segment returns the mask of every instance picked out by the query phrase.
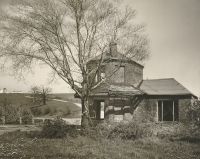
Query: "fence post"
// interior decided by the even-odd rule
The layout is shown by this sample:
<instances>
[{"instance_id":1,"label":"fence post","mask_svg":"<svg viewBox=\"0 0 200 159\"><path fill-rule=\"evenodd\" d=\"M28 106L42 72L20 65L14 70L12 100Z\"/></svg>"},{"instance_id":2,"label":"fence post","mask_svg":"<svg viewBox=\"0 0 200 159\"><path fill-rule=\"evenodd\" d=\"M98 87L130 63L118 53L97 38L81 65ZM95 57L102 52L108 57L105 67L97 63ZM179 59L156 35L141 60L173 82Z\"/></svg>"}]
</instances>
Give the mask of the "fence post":
<instances>
[{"instance_id":1,"label":"fence post","mask_svg":"<svg viewBox=\"0 0 200 159\"><path fill-rule=\"evenodd\" d=\"M2 116L2 123L4 126L6 122L5 121L5 116Z\"/></svg>"},{"instance_id":2,"label":"fence post","mask_svg":"<svg viewBox=\"0 0 200 159\"><path fill-rule=\"evenodd\" d=\"M34 117L32 117L32 124L34 125L35 124Z\"/></svg>"},{"instance_id":3,"label":"fence post","mask_svg":"<svg viewBox=\"0 0 200 159\"><path fill-rule=\"evenodd\" d=\"M21 126L22 123L22 117L19 117L19 122Z\"/></svg>"}]
</instances>

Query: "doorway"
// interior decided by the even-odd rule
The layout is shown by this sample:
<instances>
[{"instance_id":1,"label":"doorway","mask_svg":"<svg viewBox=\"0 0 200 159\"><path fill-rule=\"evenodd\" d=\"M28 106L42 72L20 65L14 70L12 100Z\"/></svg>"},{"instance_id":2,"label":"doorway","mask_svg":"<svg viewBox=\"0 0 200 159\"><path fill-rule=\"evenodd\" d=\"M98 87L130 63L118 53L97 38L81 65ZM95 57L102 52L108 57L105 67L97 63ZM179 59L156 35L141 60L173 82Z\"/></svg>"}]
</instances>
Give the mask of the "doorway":
<instances>
[{"instance_id":1,"label":"doorway","mask_svg":"<svg viewBox=\"0 0 200 159\"><path fill-rule=\"evenodd\" d=\"M95 100L96 110L96 119L101 120L103 120L105 116L105 101L103 100L97 100L96 102Z\"/></svg>"}]
</instances>

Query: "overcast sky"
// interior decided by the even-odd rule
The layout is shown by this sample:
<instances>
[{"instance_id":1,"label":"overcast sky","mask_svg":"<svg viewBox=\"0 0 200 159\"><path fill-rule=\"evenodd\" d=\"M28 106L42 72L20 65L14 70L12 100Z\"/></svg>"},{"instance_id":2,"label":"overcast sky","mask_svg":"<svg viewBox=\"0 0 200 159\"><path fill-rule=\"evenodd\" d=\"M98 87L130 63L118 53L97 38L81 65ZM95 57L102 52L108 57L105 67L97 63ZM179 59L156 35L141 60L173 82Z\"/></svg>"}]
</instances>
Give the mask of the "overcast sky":
<instances>
[{"instance_id":1,"label":"overcast sky","mask_svg":"<svg viewBox=\"0 0 200 159\"><path fill-rule=\"evenodd\" d=\"M145 64L144 73L144 79L174 78L195 94L195 95L200 96L200 0L125 0L125 2L137 10L138 14L136 20L146 24L146 31L149 36L150 42L151 56ZM53 92L69 92L70 90L62 80L58 80L53 83L49 84L48 75L49 77L48 70L44 66L40 66L35 69L35 74L26 75L25 81L17 81L14 77L6 75L6 73L1 73L0 78L0 89L6 87L8 91L17 90L28 91L32 85L48 85L53 88Z\"/></svg>"}]
</instances>

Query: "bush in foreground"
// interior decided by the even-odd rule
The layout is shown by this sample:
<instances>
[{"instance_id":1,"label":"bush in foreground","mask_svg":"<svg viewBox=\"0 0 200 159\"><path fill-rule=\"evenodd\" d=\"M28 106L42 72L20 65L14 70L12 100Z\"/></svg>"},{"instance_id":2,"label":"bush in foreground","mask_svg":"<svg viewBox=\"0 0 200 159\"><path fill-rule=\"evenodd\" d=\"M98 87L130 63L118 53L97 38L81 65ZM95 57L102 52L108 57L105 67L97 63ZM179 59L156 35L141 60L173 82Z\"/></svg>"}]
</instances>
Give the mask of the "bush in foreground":
<instances>
[{"instance_id":1,"label":"bush in foreground","mask_svg":"<svg viewBox=\"0 0 200 159\"><path fill-rule=\"evenodd\" d=\"M68 129L67 129L67 125L61 118L57 118L54 120L47 120L45 121L43 126L42 129L41 133L41 137L48 138L61 138L65 137Z\"/></svg>"},{"instance_id":2,"label":"bush in foreground","mask_svg":"<svg viewBox=\"0 0 200 159\"><path fill-rule=\"evenodd\" d=\"M76 126L68 125L62 119L58 118L54 120L46 120L42 128L41 135L39 136L46 138L62 138L66 136L66 135L74 137L80 136L84 136L97 140L101 138L106 138L111 139L115 138L124 139L129 139L134 140L139 138L152 136L152 133L148 124L144 124L136 122L131 122L127 123L121 122L123 123L115 123L111 124L107 123L97 124L96 126L92 126L88 128L77 129L77 127Z\"/></svg>"},{"instance_id":3,"label":"bush in foreground","mask_svg":"<svg viewBox=\"0 0 200 159\"><path fill-rule=\"evenodd\" d=\"M147 125L148 124L144 124L135 122L131 122L127 123L120 123L113 128L109 133L108 138L114 138L127 139L125 140L129 139L134 140L139 138L152 136L152 132L151 131Z\"/></svg>"},{"instance_id":4,"label":"bush in foreground","mask_svg":"<svg viewBox=\"0 0 200 159\"><path fill-rule=\"evenodd\" d=\"M97 126L88 128L89 129L84 129L81 131L81 135L84 136L86 136L97 140L100 138L114 139L115 138L129 140L127 139L133 140L144 137L148 137L152 136L152 132L149 126L151 126L146 123L144 124L133 121L132 122L124 123L126 122L116 123L111 123L113 124L106 123L98 124Z\"/></svg>"}]
</instances>

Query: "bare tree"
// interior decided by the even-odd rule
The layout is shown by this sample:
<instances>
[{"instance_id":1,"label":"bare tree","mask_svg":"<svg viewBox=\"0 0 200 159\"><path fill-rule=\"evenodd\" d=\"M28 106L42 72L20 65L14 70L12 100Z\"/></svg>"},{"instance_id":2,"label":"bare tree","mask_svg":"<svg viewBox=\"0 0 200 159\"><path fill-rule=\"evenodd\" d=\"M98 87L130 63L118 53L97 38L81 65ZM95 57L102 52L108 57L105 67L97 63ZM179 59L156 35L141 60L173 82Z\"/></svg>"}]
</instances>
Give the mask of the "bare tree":
<instances>
[{"instance_id":1,"label":"bare tree","mask_svg":"<svg viewBox=\"0 0 200 159\"><path fill-rule=\"evenodd\" d=\"M43 105L46 105L46 101L48 100L50 92L52 91L52 89L48 87L43 87L45 86L41 87L40 93L42 97L42 101Z\"/></svg>"},{"instance_id":2,"label":"bare tree","mask_svg":"<svg viewBox=\"0 0 200 159\"><path fill-rule=\"evenodd\" d=\"M39 97L40 90L38 86L33 86L31 89L31 93L34 105L35 104L37 103L38 105Z\"/></svg>"},{"instance_id":3,"label":"bare tree","mask_svg":"<svg viewBox=\"0 0 200 159\"><path fill-rule=\"evenodd\" d=\"M120 52L125 56L138 61L143 61L148 56L148 41L144 33L143 34L144 29L143 25L137 24L133 21L137 11L119 4L110 0L14 0L10 5L10 9L8 8L1 17L1 32L0 34L2 38L0 56L5 60L11 60L13 68L18 74L32 68L33 64L39 61L46 64L80 96L82 103L82 126L88 126L88 98L93 88L98 84L88 79L92 76L95 77L103 61L103 57L108 49L108 45L112 40L118 43ZM97 56L101 57L96 67L92 69L87 69L87 61Z\"/></svg>"},{"instance_id":4,"label":"bare tree","mask_svg":"<svg viewBox=\"0 0 200 159\"><path fill-rule=\"evenodd\" d=\"M50 87L46 87L42 86L41 87L37 86L33 86L31 89L32 99L33 97L33 103L36 104L41 104L41 101L43 105L46 105L46 101L48 100L49 94L52 90Z\"/></svg>"}]
</instances>

